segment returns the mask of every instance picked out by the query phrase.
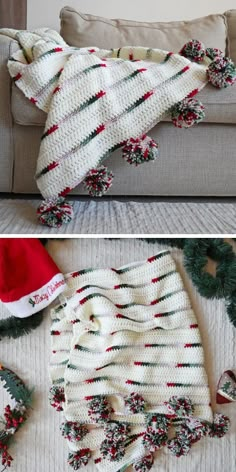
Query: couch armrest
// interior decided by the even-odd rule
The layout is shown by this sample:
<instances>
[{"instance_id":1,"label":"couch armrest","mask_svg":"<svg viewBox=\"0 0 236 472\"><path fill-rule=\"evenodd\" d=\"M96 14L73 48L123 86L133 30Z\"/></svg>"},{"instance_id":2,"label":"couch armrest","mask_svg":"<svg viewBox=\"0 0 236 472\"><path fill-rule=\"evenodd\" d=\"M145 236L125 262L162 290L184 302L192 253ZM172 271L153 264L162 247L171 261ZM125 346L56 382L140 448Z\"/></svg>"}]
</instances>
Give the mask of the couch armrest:
<instances>
[{"instance_id":1,"label":"couch armrest","mask_svg":"<svg viewBox=\"0 0 236 472\"><path fill-rule=\"evenodd\" d=\"M11 79L7 67L7 62L10 55L18 49L17 42L6 36L0 34L0 192L10 192L12 189L13 165L14 161L14 151L12 127L11 102Z\"/></svg>"},{"instance_id":2,"label":"couch armrest","mask_svg":"<svg viewBox=\"0 0 236 472\"><path fill-rule=\"evenodd\" d=\"M230 58L236 63L236 9L232 10L225 11L225 15L227 19L228 33L228 38L227 53Z\"/></svg>"}]
</instances>

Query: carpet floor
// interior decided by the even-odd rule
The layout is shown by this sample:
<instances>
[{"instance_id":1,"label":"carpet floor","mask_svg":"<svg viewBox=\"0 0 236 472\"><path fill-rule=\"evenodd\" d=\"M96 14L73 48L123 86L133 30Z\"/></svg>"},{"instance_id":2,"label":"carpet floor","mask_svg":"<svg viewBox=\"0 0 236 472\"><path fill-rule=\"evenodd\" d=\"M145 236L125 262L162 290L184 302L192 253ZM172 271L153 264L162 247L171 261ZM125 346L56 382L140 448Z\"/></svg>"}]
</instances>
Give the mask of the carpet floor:
<instances>
[{"instance_id":1,"label":"carpet floor","mask_svg":"<svg viewBox=\"0 0 236 472\"><path fill-rule=\"evenodd\" d=\"M94 234L176 234L180 233L191 234L232 234L236 232L236 203L229 203L224 201L216 202L159 201L120 201L115 200L105 201L74 201L74 209L75 217L71 223L58 229L51 229L40 224L37 219L35 210L39 204L39 200L13 199L0 199L0 234Z\"/></svg>"}]
</instances>

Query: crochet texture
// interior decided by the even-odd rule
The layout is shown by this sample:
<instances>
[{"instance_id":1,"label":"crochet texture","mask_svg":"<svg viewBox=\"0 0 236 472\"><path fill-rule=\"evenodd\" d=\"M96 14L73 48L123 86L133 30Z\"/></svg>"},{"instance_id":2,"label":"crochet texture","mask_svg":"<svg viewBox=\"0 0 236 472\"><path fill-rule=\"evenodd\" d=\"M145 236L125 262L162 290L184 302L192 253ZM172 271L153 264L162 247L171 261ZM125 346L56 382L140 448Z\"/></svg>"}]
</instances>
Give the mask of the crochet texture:
<instances>
[{"instance_id":1,"label":"crochet texture","mask_svg":"<svg viewBox=\"0 0 236 472\"><path fill-rule=\"evenodd\" d=\"M119 269L85 269L67 275L67 288L59 305L52 312L52 353L50 369L53 386L50 393L50 402L59 411L63 411L62 435L67 439L70 450L68 462L75 470L93 460L100 471L115 472L133 463L136 471L149 470L153 462L153 453L165 445L176 456L187 454L192 444L207 434L221 436L227 429L227 421L219 416L216 420L216 426L212 426L213 418L208 381L204 366L204 354L197 322L184 286L169 251L164 251L142 263L132 264ZM171 424L176 427L176 435L168 436Z\"/></svg>"},{"instance_id":2,"label":"crochet texture","mask_svg":"<svg viewBox=\"0 0 236 472\"><path fill-rule=\"evenodd\" d=\"M116 149L120 147L131 138L138 138L147 132L165 116L170 113L172 108L188 96L192 97L208 83L207 69L212 60L206 55L197 63L181 55L157 49L123 47L118 50L101 50L95 47L78 49L68 46L57 32L45 28L31 32L2 29L0 33L9 35L17 40L21 48L8 62L9 71L15 83L34 104L48 114L37 165L36 178L37 184L44 198L49 199L64 196L84 179L90 170L98 167L100 163Z\"/></svg>"}]
</instances>

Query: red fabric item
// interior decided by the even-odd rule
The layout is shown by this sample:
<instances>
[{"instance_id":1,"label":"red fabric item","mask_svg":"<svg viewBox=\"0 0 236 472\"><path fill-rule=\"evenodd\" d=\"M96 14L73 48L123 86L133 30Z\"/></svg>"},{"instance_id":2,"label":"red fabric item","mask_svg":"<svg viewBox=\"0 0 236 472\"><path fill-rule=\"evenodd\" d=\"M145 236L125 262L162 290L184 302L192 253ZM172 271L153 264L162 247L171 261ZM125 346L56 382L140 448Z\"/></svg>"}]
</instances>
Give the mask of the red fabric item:
<instances>
[{"instance_id":1,"label":"red fabric item","mask_svg":"<svg viewBox=\"0 0 236 472\"><path fill-rule=\"evenodd\" d=\"M21 299L24 299L24 304L21 300L21 307L18 314L17 306L15 316L27 316L43 308L53 300L57 296L58 292L62 292L65 287L64 277L59 269L39 240L35 238L2 238L0 241L0 300L8 306L11 311L16 309L11 302L16 302ZM23 314L25 304L26 308L26 315ZM30 308L29 303L33 306L28 314Z\"/></svg>"}]
</instances>

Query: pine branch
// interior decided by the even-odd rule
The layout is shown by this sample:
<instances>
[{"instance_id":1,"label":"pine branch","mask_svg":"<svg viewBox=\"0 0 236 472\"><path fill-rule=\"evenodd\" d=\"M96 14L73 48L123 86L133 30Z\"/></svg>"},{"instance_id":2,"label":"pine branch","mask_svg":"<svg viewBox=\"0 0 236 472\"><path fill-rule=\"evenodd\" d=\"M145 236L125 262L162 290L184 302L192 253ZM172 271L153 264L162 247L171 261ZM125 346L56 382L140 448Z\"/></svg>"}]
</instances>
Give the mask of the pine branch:
<instances>
[{"instance_id":1,"label":"pine branch","mask_svg":"<svg viewBox=\"0 0 236 472\"><path fill-rule=\"evenodd\" d=\"M41 323L43 319L43 312L41 311L31 316L26 318L17 318L13 316L5 319L0 320L0 340L7 337L15 339L19 337L30 333L32 330L37 328Z\"/></svg>"},{"instance_id":2,"label":"pine branch","mask_svg":"<svg viewBox=\"0 0 236 472\"><path fill-rule=\"evenodd\" d=\"M32 390L30 390L25 386L23 382L15 373L8 369L4 367L3 366L0 370L0 380L4 382L5 382L4 387L7 391L12 399L16 400L18 402L22 401L25 406L30 406L31 402L32 394Z\"/></svg>"},{"instance_id":3,"label":"pine branch","mask_svg":"<svg viewBox=\"0 0 236 472\"><path fill-rule=\"evenodd\" d=\"M186 238L139 238L142 240L152 244L157 243L170 246L172 247L176 247L182 250L185 244Z\"/></svg>"}]
</instances>

